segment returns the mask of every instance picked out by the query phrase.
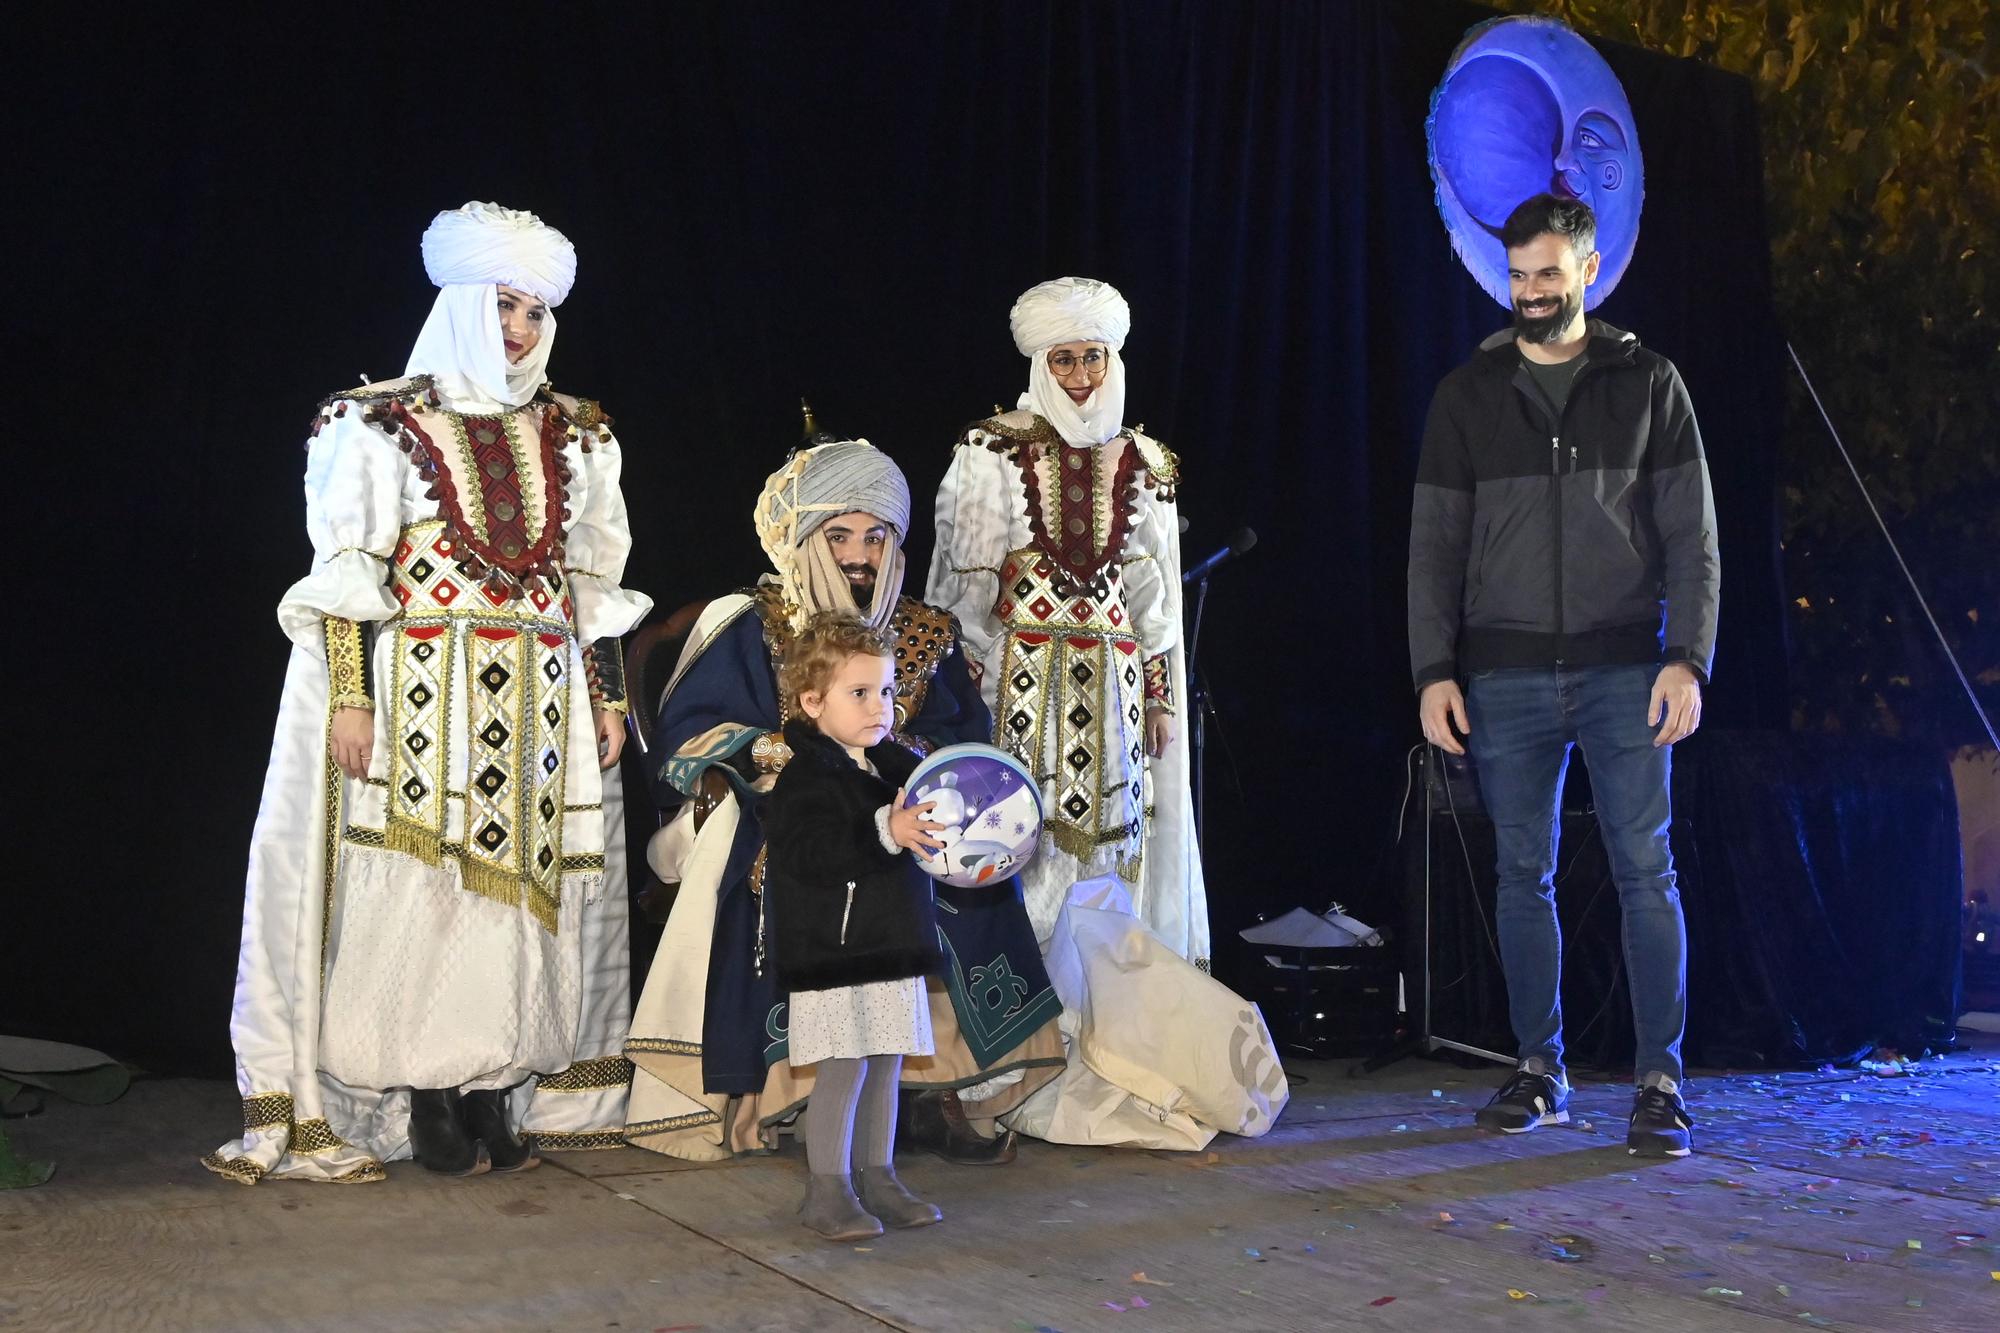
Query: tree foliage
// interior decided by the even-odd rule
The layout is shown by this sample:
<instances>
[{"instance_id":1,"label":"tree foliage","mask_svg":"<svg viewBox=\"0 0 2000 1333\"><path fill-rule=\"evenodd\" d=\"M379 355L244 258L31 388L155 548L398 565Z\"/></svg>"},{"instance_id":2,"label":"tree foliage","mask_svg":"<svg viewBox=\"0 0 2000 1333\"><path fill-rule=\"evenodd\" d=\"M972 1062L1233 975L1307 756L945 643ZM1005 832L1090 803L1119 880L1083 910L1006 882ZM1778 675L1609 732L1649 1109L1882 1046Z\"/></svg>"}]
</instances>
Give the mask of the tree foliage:
<instances>
[{"instance_id":1,"label":"tree foliage","mask_svg":"<svg viewBox=\"0 0 2000 1333\"><path fill-rule=\"evenodd\" d=\"M1753 80L1762 122L1775 294L1780 319L1990 716L2000 708L2000 372L2000 282L1995 282L2000 212L2000 83L1992 66L2000 21L1988 0L1502 0L1501 8L1559 17L1584 34L1705 61ZM1811 729L1912 733L1955 744L1984 736L1802 384L1793 376L1781 464L1785 566L1790 602L1795 726Z\"/></svg>"}]
</instances>

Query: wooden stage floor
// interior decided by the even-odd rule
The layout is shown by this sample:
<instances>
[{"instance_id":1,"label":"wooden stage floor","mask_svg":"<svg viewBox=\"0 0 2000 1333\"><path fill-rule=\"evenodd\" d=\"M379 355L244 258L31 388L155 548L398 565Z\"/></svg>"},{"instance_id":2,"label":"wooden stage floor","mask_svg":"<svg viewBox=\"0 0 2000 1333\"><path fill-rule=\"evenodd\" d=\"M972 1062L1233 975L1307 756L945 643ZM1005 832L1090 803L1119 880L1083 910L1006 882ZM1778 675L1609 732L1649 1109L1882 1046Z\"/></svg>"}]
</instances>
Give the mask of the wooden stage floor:
<instances>
[{"instance_id":1,"label":"wooden stage floor","mask_svg":"<svg viewBox=\"0 0 2000 1333\"><path fill-rule=\"evenodd\" d=\"M1896 1078L1849 1073L1698 1074L1689 1087L1699 1152L1685 1161L1641 1163L1622 1148L1629 1094L1621 1083L1579 1081L1576 1124L1507 1140L1475 1131L1468 1120L1499 1075L1421 1060L1355 1079L1344 1064L1297 1062L1292 1105L1272 1134L1192 1155L1026 1145L1010 1168L953 1168L926 1156L905 1159L905 1179L946 1210L946 1224L853 1247L820 1244L792 1220L805 1172L802 1150L699 1168L633 1149L555 1156L525 1175L445 1181L396 1163L386 1183L338 1187L272 1182L245 1189L207 1174L195 1161L230 1132L238 1110L231 1086L194 1080L140 1081L121 1102L97 1109L64 1105L6 1127L17 1153L59 1163L48 1185L0 1194L0 1327L29 1329L621 1329L649 1333L731 1329L1148 1330L1777 1329L2000 1330L2000 1045L1987 1044Z\"/></svg>"}]
</instances>

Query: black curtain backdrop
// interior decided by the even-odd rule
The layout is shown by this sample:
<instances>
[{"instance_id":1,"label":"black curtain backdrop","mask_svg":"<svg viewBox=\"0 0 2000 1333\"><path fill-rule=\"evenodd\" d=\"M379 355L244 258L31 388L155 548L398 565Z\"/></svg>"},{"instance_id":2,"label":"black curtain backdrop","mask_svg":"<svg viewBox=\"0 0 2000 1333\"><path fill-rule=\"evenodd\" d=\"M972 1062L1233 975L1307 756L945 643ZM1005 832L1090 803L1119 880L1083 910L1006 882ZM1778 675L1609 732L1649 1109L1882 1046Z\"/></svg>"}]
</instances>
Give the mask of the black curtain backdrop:
<instances>
[{"instance_id":1,"label":"black curtain backdrop","mask_svg":"<svg viewBox=\"0 0 2000 1333\"><path fill-rule=\"evenodd\" d=\"M1129 415L1182 454L1190 559L1252 523L1263 543L1217 579L1204 639L1223 731L1210 756L1209 889L1218 943L1260 911L1332 899L1393 919L1395 800L1416 729L1403 630L1407 518L1417 439L1433 384L1504 318L1455 262L1433 204L1422 135L1428 97L1460 35L1490 11L1463 3L912 3L558 6L517 27L493 10L343 21L309 32L289 12L114 29L110 16L21 40L16 211L29 222L16 327L53 366L19 389L11 447L33 618L13 699L27 788L6 915L3 1030L89 1042L159 1069L223 1072L246 854L286 655L272 607L308 564L300 483L306 422L319 397L400 370L431 300L417 241L433 213L476 197L534 209L576 241L581 266L550 367L557 387L603 399L619 421L637 544L627 581L670 609L750 581L762 566L747 515L760 481L795 441L802 393L832 430L869 437L903 463L919 499L912 588L929 562L928 504L959 428L1025 386L1005 311L1027 285L1068 272L1112 280L1132 302ZM1648 201L1635 263L1601 313L1679 362L1701 417L1717 490L1727 585L1709 726L1779 723L1784 690L1772 477L1780 407L1754 107L1747 83L1700 65L1604 46L1631 97L1646 158Z\"/></svg>"}]
</instances>

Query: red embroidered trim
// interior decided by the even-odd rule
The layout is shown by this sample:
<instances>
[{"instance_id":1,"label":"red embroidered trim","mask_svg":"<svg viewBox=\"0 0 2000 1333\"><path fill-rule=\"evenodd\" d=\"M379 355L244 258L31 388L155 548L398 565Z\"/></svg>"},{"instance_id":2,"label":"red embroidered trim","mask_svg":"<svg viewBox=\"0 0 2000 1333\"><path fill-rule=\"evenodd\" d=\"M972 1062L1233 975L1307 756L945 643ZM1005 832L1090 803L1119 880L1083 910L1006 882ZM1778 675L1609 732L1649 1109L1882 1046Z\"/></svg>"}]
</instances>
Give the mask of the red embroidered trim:
<instances>
[{"instance_id":1,"label":"red embroidered trim","mask_svg":"<svg viewBox=\"0 0 2000 1333\"><path fill-rule=\"evenodd\" d=\"M1101 600L1108 597L1111 570L1121 560L1136 510L1141 459L1128 432L1116 437L1122 451L1112 481L1111 525L1103 548L1096 547L1095 533L1099 478L1095 449L1061 444L1054 457L1058 486L1066 486L1071 456L1081 456L1082 464L1073 471L1089 476L1082 500L1073 501L1062 495L1053 510L1058 532L1051 534L1048 524L1051 514L1042 494L1036 463L1039 450L1029 443L1015 448L1011 456L1022 476L1033 542L1055 563L1054 588L1064 597L1087 593ZM1063 514L1077 511L1086 516L1083 533L1069 533Z\"/></svg>"},{"instance_id":2,"label":"red embroidered trim","mask_svg":"<svg viewBox=\"0 0 2000 1333\"><path fill-rule=\"evenodd\" d=\"M539 588L543 578L556 578L562 562L564 525L569 520L568 485L571 473L560 455L560 444L570 428L566 417L553 405L544 408L537 440L547 508L542 533L532 544L526 543L524 504L518 478L513 473L511 447L505 451L510 471L505 479L488 478L476 429L492 429L505 440L504 423L495 418L465 418L468 433L475 443L470 461L481 481L482 499L487 502L488 536L483 542L470 529L461 498L441 451L402 400L392 400L376 424L396 437L402 450L411 456L429 487L425 495L438 503L445 526L444 538L460 551L459 562L470 577L523 587ZM516 520L495 521L490 503L494 501L510 502L516 510ZM507 556L499 546L510 537L523 545L517 555Z\"/></svg>"}]
</instances>

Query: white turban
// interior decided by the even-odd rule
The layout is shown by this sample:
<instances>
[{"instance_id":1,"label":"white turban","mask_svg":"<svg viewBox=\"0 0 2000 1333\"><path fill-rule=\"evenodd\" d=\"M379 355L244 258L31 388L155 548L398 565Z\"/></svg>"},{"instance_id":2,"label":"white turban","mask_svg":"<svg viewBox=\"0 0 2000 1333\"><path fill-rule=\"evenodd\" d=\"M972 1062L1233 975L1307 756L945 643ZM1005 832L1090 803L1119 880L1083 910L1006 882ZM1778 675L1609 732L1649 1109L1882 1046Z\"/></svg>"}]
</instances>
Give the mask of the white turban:
<instances>
[{"instance_id":1,"label":"white turban","mask_svg":"<svg viewBox=\"0 0 2000 1333\"><path fill-rule=\"evenodd\" d=\"M1018 349L1030 360L1030 385L1018 404L1047 419L1065 441L1076 446L1095 446L1116 437L1122 429L1126 382L1120 352L1132 325L1129 305L1115 287L1097 280L1067 277L1038 284L1023 294L1010 310L1009 324ZM1067 342L1101 342L1107 345L1110 364L1091 396L1080 406L1071 399L1047 364L1046 349Z\"/></svg>"},{"instance_id":2,"label":"white turban","mask_svg":"<svg viewBox=\"0 0 2000 1333\"><path fill-rule=\"evenodd\" d=\"M1114 286L1097 280L1067 277L1038 284L1020 296L1010 311L1010 328L1020 353L1029 357L1057 344L1074 341L1105 342L1113 352L1122 349L1131 327L1130 306Z\"/></svg>"},{"instance_id":3,"label":"white turban","mask_svg":"<svg viewBox=\"0 0 2000 1333\"><path fill-rule=\"evenodd\" d=\"M794 615L794 628L801 628L815 611L854 610L878 629L886 624L900 597L903 575L902 543L908 532L911 504L907 481L893 460L865 440L833 442L796 451L767 481L753 514L760 542L775 570ZM883 554L870 607L856 608L850 586L826 542L811 540L825 522L842 514L866 512L892 527L890 548Z\"/></svg>"},{"instance_id":4,"label":"white turban","mask_svg":"<svg viewBox=\"0 0 2000 1333\"><path fill-rule=\"evenodd\" d=\"M571 291L576 276L576 255L571 241L530 212L475 201L437 215L422 238L422 251L427 274L436 286L491 284L510 286L534 294L552 307L559 306Z\"/></svg>"},{"instance_id":5,"label":"white turban","mask_svg":"<svg viewBox=\"0 0 2000 1333\"><path fill-rule=\"evenodd\" d=\"M406 374L432 374L449 406L461 410L490 410L518 406L529 401L544 383L557 324L552 309L568 296L575 280L575 250L567 238L531 213L476 201L437 215L422 238L425 271L441 290L411 355ZM530 293L551 308L543 317L540 341L516 363L507 360L499 327L497 287L504 285Z\"/></svg>"}]
</instances>

